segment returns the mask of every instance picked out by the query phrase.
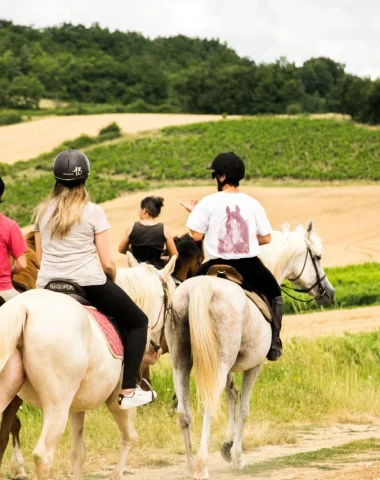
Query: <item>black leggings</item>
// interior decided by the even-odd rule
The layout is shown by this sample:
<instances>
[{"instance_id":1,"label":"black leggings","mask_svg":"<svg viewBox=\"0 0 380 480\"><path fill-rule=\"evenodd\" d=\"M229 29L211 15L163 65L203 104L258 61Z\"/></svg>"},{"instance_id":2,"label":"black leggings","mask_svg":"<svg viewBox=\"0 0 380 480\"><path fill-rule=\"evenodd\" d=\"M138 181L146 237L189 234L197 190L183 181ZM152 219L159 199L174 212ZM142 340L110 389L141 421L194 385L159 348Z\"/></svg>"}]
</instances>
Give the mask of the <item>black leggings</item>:
<instances>
[{"instance_id":1,"label":"black leggings","mask_svg":"<svg viewBox=\"0 0 380 480\"><path fill-rule=\"evenodd\" d=\"M124 347L124 366L122 386L123 389L135 388L139 379L139 370L144 353L147 339L148 319L145 314L118 285L108 279L105 284L101 285L89 286L82 287L85 291L88 299L92 304L105 314L113 317L116 327L119 329Z\"/></svg>"},{"instance_id":2,"label":"black leggings","mask_svg":"<svg viewBox=\"0 0 380 480\"><path fill-rule=\"evenodd\" d=\"M237 270L242 276L244 280L244 288L248 290L256 291L265 295L270 300L281 295L281 289L272 273L265 267L258 257L251 257L253 258L231 259L212 259L202 264L194 276L206 275L210 267L214 265L221 264L229 265Z\"/></svg>"}]
</instances>

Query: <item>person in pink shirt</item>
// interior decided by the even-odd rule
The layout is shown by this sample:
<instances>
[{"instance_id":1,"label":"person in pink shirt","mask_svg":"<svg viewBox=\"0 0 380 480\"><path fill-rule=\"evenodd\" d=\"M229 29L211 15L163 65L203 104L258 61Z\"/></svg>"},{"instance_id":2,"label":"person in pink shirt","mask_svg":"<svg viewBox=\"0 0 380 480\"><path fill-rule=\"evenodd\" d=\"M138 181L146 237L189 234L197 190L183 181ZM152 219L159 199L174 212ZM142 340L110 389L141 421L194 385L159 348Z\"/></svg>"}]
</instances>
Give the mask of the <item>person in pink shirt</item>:
<instances>
[{"instance_id":1,"label":"person in pink shirt","mask_svg":"<svg viewBox=\"0 0 380 480\"><path fill-rule=\"evenodd\" d=\"M18 292L13 288L11 275L14 273L18 273L27 266L27 262L25 254L27 250L27 245L19 226L16 222L0 213L0 296L6 301L18 294ZM5 184L0 176L0 202L5 189ZM13 266L11 263L10 257L14 260Z\"/></svg>"}]
</instances>

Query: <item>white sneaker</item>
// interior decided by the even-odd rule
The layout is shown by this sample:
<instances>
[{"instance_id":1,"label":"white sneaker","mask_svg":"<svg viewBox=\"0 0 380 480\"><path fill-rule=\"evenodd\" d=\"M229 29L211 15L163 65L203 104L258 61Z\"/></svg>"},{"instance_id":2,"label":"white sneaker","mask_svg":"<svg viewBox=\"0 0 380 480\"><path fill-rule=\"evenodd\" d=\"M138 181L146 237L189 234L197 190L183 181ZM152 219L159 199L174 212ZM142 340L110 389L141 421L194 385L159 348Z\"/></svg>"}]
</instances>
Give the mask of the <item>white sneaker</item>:
<instances>
[{"instance_id":1,"label":"white sneaker","mask_svg":"<svg viewBox=\"0 0 380 480\"><path fill-rule=\"evenodd\" d=\"M149 403L153 402L157 397L157 393L153 390L147 391L142 390L140 386L136 386L133 392L129 395L119 394L119 397L118 401L120 409L126 409L133 408Z\"/></svg>"}]
</instances>

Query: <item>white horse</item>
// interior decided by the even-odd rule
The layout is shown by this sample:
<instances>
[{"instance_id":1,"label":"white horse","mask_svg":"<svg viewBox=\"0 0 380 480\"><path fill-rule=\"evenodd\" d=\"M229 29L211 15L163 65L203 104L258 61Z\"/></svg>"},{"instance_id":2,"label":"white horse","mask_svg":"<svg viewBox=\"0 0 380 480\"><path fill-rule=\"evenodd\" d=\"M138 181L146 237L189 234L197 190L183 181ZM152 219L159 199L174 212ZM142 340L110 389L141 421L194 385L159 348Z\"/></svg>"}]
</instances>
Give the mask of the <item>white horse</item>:
<instances>
[{"instance_id":1,"label":"white horse","mask_svg":"<svg viewBox=\"0 0 380 480\"><path fill-rule=\"evenodd\" d=\"M79 480L82 475L82 469L86 454L83 430L85 412L105 402L121 431L121 446L119 460L111 476L113 480L121 480L129 451L138 438L134 427L131 410L120 410L118 406L118 392L120 388L122 361L111 354L104 338L95 322L89 319L88 312L76 301L67 295L41 289L28 291L10 300L0 308L0 415L16 393L31 406L43 409L43 426L41 435L33 453L38 480L48 480L57 443L64 431L70 414L72 426L72 442L71 457L74 479ZM171 274L174 268L175 256L163 270L157 271L154 267L142 264L135 268L118 269L117 282L145 312L149 319L148 348L151 341L159 344L166 316L164 305L168 293L169 301L175 287Z\"/></svg>"},{"instance_id":2,"label":"white horse","mask_svg":"<svg viewBox=\"0 0 380 480\"><path fill-rule=\"evenodd\" d=\"M252 388L271 345L271 327L259 310L246 296L240 286L220 278L202 276L187 280L177 288L173 298L173 307L175 314L166 325L165 331L173 366L174 384L178 402L177 413L186 448L188 474L196 479L208 479L207 460L211 421L218 411L222 392L226 388L229 416L226 441L221 451L225 460L232 461L233 468L242 469L245 465L242 456L242 439L244 424L249 414L249 407ZM335 291L327 279L320 264L322 249L321 241L313 230L313 224L309 222L306 229L299 227L293 233L286 227L280 232L273 232L271 243L263 248L261 258L264 263L274 274L280 285L286 278L297 286L314 297L318 304L326 304L332 302ZM192 452L190 434L191 414L189 402L189 380L192 367L198 394L202 401L204 409L201 443L195 463ZM233 372L243 371L243 380L240 404L236 413L238 394L233 379Z\"/></svg>"}]
</instances>

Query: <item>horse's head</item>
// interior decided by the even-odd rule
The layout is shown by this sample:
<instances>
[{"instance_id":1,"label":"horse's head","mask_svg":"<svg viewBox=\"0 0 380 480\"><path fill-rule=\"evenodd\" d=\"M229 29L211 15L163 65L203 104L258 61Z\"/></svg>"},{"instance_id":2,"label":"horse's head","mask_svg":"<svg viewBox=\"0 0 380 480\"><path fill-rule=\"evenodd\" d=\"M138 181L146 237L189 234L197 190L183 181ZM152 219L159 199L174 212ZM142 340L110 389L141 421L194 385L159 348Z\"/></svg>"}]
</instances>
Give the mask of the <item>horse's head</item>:
<instances>
[{"instance_id":1,"label":"horse's head","mask_svg":"<svg viewBox=\"0 0 380 480\"><path fill-rule=\"evenodd\" d=\"M174 237L174 241L179 255L175 265L174 276L180 280L183 281L194 276L204 259L203 244L203 240L195 241L189 234L185 234L179 237Z\"/></svg>"},{"instance_id":2,"label":"horse's head","mask_svg":"<svg viewBox=\"0 0 380 480\"><path fill-rule=\"evenodd\" d=\"M314 230L313 222L310 220L307 225L306 229L302 226L297 227L295 232L299 238L296 243L297 248L292 257L292 261L289 262L289 269L287 279L299 288L299 292L307 293L314 297L318 305L326 305L332 303L334 299L335 290L328 280L321 264L322 256L322 244L321 240Z\"/></svg>"}]
</instances>

